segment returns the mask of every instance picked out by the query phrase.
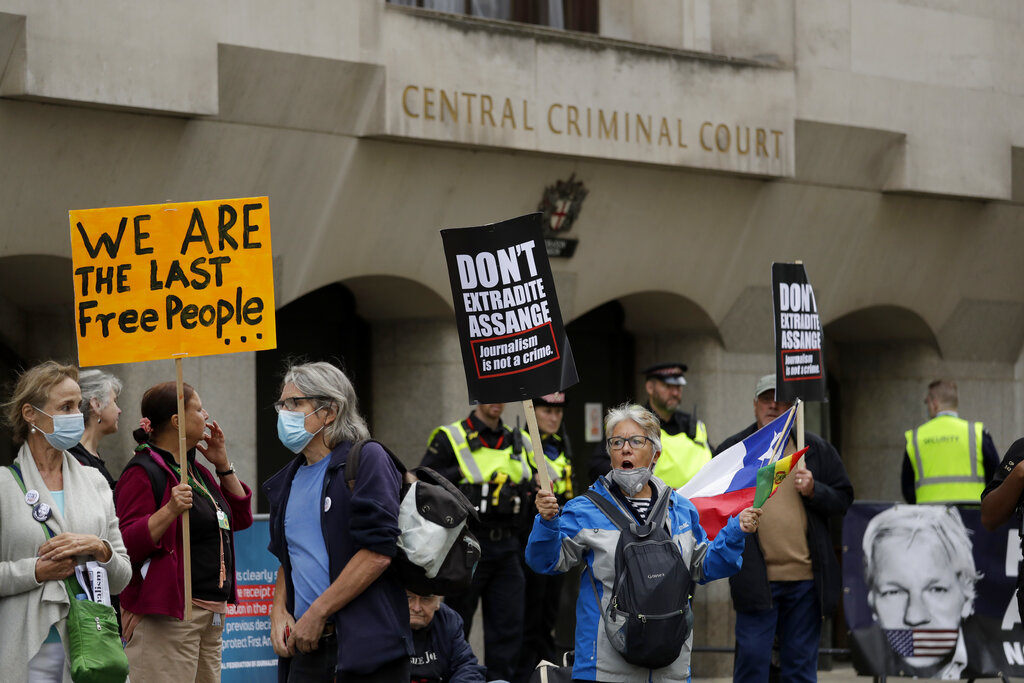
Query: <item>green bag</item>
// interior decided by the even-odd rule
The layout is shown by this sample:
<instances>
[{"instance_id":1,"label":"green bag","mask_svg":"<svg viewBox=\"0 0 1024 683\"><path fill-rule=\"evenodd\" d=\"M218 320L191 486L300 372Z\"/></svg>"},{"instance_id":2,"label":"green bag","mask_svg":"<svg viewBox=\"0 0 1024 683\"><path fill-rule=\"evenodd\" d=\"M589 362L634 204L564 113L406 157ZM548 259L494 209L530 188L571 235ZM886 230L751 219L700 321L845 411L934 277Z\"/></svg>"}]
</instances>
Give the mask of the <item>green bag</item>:
<instances>
[{"instance_id":1,"label":"green bag","mask_svg":"<svg viewBox=\"0 0 1024 683\"><path fill-rule=\"evenodd\" d=\"M116 615L112 607L88 600L80 600L75 597L79 592L78 581L67 578L65 584L70 602L66 624L68 636L66 651L72 679L76 683L124 683L128 675L129 665L120 636ZM24 494L26 489L20 470L16 465L9 467ZM40 523L48 540L55 535L44 522Z\"/></svg>"},{"instance_id":2,"label":"green bag","mask_svg":"<svg viewBox=\"0 0 1024 683\"><path fill-rule=\"evenodd\" d=\"M76 683L124 683L129 673L129 664L123 648L115 613L112 607L88 600L81 600L74 598L79 586L68 578L65 582L70 600L70 606L66 622L68 636L67 654L72 680Z\"/></svg>"}]
</instances>

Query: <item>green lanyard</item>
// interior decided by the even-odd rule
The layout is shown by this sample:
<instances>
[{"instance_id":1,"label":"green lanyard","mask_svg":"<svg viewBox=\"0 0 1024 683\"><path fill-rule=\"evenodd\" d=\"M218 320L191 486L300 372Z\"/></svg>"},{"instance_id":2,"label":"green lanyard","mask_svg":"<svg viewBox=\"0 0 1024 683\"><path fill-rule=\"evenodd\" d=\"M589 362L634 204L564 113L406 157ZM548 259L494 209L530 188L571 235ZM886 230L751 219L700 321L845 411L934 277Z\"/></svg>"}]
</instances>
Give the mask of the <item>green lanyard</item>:
<instances>
[{"instance_id":1,"label":"green lanyard","mask_svg":"<svg viewBox=\"0 0 1024 683\"><path fill-rule=\"evenodd\" d=\"M187 478L189 485L197 489L211 502L215 509L218 526L224 530L230 530L230 521L227 515L213 496L206 485L201 481L201 477L196 473L194 474L191 467L187 467ZM175 463L168 463L177 476L181 481L181 471L180 466Z\"/></svg>"}]
</instances>

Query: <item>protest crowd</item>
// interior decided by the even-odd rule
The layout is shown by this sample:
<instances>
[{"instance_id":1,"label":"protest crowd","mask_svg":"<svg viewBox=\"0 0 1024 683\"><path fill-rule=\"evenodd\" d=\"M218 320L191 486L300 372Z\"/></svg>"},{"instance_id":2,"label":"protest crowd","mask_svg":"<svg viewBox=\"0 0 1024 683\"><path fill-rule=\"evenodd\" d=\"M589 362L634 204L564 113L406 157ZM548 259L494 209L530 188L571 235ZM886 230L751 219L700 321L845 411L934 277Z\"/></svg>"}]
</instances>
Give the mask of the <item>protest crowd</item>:
<instances>
[{"instance_id":1,"label":"protest crowd","mask_svg":"<svg viewBox=\"0 0 1024 683\"><path fill-rule=\"evenodd\" d=\"M279 439L297 457L262 484L270 502L270 550L280 561L270 623L282 681L536 681L538 663L569 660L573 680L685 680L689 678L696 585L728 577L736 614L735 681L815 681L822 624L836 613L841 580L828 526L851 506L854 492L835 447L808 431L802 451L790 426L793 403L776 398L776 375L761 376L753 390L753 423L714 447L705 424L678 410L687 367L680 363L660 363L645 369L646 405L626 403L607 412L603 449L591 458L587 477L574 470L563 422L565 391L537 398L538 435L503 422L504 403L478 404L463 418L433 430L420 465L447 482L472 513L468 528L478 545L471 577L447 595L430 592L435 583L408 582L396 571L405 467L369 434L350 379L332 363L316 362L287 367L276 404ZM233 534L252 524L251 490L233 471L226 437L193 388L185 383L185 441L179 443L175 384L151 386L138 409L117 404L122 383L112 375L48 361L24 372L4 411L22 447L2 483L4 617L27 625L1 645L15 680L60 681L70 665L63 644L67 639L65 579L72 591L76 564L88 557L115 606L132 681L219 681L223 617L236 596ZM958 418L955 382L938 380L925 396L931 420L908 432L902 480L909 503L981 504L982 520L990 529L1004 523L1024 501L1021 440L1013 444L1001 463L984 425ZM974 594L978 574L957 509L939 505L908 514L895 507L871 521L863 541L876 639L908 625L914 608L918 625L940 618L934 605L894 606L892 593L901 579L894 553L927 542L920 529L934 530L946 543L919 547L940 565L947 556ZM786 423L785 442L777 445L785 472L775 479L770 500L745 498L722 513L705 515L706 484L738 449L757 450L759 437ZM115 482L99 453L100 437L118 430L120 415L139 415L136 454ZM883 647L899 673L930 676L953 670L957 677L989 656L987 652L899 658ZM180 517L191 512L191 615L183 612ZM555 638L564 591L577 591L573 643ZM675 617L635 626L628 602L647 598ZM480 603L485 643L481 664L467 640ZM670 580L656 587L635 573L664 570ZM539 467L546 467L551 490L540 488ZM735 493L727 488L716 492L719 501Z\"/></svg>"}]
</instances>

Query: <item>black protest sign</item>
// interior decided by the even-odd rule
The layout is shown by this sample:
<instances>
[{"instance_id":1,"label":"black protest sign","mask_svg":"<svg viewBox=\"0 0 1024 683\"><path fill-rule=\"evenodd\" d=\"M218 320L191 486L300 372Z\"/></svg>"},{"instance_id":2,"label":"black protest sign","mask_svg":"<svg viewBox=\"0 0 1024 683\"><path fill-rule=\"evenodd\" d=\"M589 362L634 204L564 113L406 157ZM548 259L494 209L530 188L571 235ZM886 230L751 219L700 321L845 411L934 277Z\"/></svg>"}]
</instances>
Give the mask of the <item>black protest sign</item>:
<instances>
[{"instance_id":1,"label":"black protest sign","mask_svg":"<svg viewBox=\"0 0 1024 683\"><path fill-rule=\"evenodd\" d=\"M772 274L777 385L776 398L781 401L792 401L797 398L807 401L825 401L825 372L822 345L823 339L819 314L814 293L802 264L772 263Z\"/></svg>"},{"instance_id":2,"label":"black protest sign","mask_svg":"<svg viewBox=\"0 0 1024 683\"><path fill-rule=\"evenodd\" d=\"M566 388L579 381L561 317L540 223L541 214L536 213L485 226L441 230L449 273L470 399L470 403L500 403L529 399Z\"/></svg>"}]
</instances>

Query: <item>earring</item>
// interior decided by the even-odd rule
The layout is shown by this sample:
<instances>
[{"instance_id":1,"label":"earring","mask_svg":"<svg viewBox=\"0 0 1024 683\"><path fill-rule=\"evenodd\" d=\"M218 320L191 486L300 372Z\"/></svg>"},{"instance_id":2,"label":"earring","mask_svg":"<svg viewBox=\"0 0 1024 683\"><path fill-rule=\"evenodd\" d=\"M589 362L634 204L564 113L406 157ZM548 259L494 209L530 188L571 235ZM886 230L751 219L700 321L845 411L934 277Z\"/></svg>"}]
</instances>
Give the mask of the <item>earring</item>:
<instances>
[{"instance_id":1,"label":"earring","mask_svg":"<svg viewBox=\"0 0 1024 683\"><path fill-rule=\"evenodd\" d=\"M37 431L35 427L33 425L30 429L30 433L35 433Z\"/></svg>"},{"instance_id":2,"label":"earring","mask_svg":"<svg viewBox=\"0 0 1024 683\"><path fill-rule=\"evenodd\" d=\"M102 423L102 418L97 418L97 424Z\"/></svg>"}]
</instances>

